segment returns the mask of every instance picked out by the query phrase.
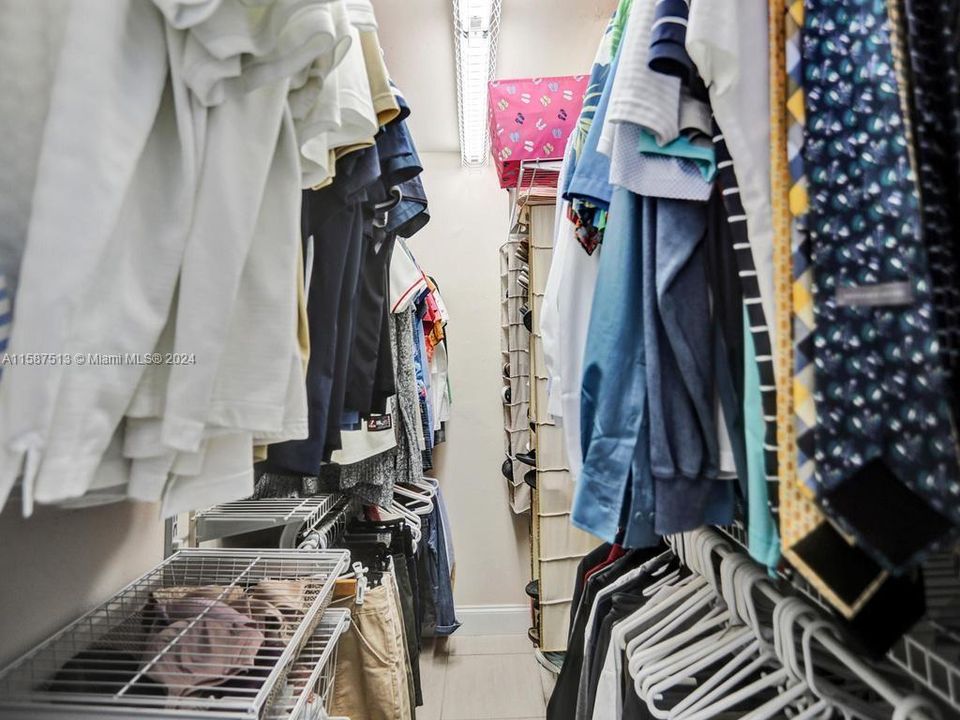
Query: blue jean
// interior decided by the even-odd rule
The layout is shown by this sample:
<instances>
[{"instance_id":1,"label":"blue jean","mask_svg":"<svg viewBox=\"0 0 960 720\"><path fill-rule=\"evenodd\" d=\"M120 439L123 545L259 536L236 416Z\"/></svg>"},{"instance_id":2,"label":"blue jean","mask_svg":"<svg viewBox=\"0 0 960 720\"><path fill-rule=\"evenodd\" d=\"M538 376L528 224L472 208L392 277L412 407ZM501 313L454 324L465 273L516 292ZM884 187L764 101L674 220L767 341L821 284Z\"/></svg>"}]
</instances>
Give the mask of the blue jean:
<instances>
[{"instance_id":1,"label":"blue jean","mask_svg":"<svg viewBox=\"0 0 960 720\"><path fill-rule=\"evenodd\" d=\"M422 632L424 636L449 636L459 628L460 624L456 617L453 595L451 576L445 537L439 505L435 504L434 509L430 515L425 517L422 528L423 534L418 551L421 555L420 593L422 602L426 610Z\"/></svg>"}]
</instances>

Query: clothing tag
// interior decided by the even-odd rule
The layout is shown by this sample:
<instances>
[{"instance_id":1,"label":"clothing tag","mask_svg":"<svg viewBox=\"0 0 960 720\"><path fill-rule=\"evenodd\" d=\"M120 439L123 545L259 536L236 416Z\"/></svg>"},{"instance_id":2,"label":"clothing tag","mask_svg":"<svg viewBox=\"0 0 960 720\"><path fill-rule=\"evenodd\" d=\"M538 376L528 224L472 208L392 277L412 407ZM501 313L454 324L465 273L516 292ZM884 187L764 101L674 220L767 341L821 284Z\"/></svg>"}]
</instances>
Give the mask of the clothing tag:
<instances>
[{"instance_id":1,"label":"clothing tag","mask_svg":"<svg viewBox=\"0 0 960 720\"><path fill-rule=\"evenodd\" d=\"M367 422L367 430L370 432L379 432L392 429L392 415L388 414L383 415L375 415L370 417Z\"/></svg>"},{"instance_id":2,"label":"clothing tag","mask_svg":"<svg viewBox=\"0 0 960 720\"><path fill-rule=\"evenodd\" d=\"M859 286L851 286L836 288L836 301L839 306L858 306L907 305L914 303L914 294L912 284L908 281L901 281Z\"/></svg>"}]
</instances>

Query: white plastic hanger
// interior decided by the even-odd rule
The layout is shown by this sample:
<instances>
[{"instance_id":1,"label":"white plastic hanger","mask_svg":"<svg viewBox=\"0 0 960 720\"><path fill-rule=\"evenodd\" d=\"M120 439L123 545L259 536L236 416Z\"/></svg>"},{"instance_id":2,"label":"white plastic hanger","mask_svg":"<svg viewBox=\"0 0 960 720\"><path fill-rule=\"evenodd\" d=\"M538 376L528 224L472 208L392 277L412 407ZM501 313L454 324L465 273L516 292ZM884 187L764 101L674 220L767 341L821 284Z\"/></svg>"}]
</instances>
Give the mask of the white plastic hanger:
<instances>
[{"instance_id":1,"label":"white plastic hanger","mask_svg":"<svg viewBox=\"0 0 960 720\"><path fill-rule=\"evenodd\" d=\"M711 561L708 569L705 564L715 544L715 536L702 533L694 536L692 552L688 552L688 560L694 568L703 570L703 575L696 575L700 580L687 586L695 588L692 596L673 596L671 600L682 600L681 604L633 638L626 646L626 656L629 660L630 675L636 679L642 668L670 651L703 634L694 627L682 633L675 634L662 645L657 642L697 616L702 616L707 625L702 626L703 631L723 625L724 613L716 608L718 582Z\"/></svg>"},{"instance_id":2,"label":"white plastic hanger","mask_svg":"<svg viewBox=\"0 0 960 720\"><path fill-rule=\"evenodd\" d=\"M695 662L666 669L644 682L644 690L649 709L656 717L678 717L685 711L695 711L697 701L733 674L732 688L745 677L749 677L752 668L746 673L736 674L737 669L761 651L762 647L756 610L752 602L740 602L742 598L750 598L753 586L758 580L753 562L738 553L729 552L725 554L721 563L721 575L720 588L728 608L727 617L730 624L725 630L698 643L698 650L694 656ZM731 654L735 657L671 710L656 708L656 702L668 689L682 683L696 683L695 676L714 665L724 657ZM774 657L768 653L761 658L764 663ZM708 556L702 564L713 563Z\"/></svg>"},{"instance_id":3,"label":"white plastic hanger","mask_svg":"<svg viewBox=\"0 0 960 720\"><path fill-rule=\"evenodd\" d=\"M642 673L638 674L636 683L641 696L645 699L652 714L660 718L674 717L734 671L759 650L760 642L753 632L752 625L744 625L741 613L728 592L728 588L737 582L736 578L743 575L743 570L751 566L750 560L732 553L723 558L721 565L721 585L727 600L728 610L724 617L727 626L721 631L705 638L677 657L678 662L668 666L662 663L640 683ZM695 677L728 655L734 655L734 662L723 667L673 709L661 709L656 704L666 691L681 684L699 685Z\"/></svg>"},{"instance_id":4,"label":"white plastic hanger","mask_svg":"<svg viewBox=\"0 0 960 720\"><path fill-rule=\"evenodd\" d=\"M707 582L701 575L693 574L672 585L664 586L651 597L649 601L621 623L622 632L619 650L624 650L627 657L631 656L634 649L657 628L644 630L628 642L624 640L635 631L653 623L655 618L670 617L669 613L679 605L705 587ZM688 563L682 556L681 561Z\"/></svg>"},{"instance_id":5,"label":"white plastic hanger","mask_svg":"<svg viewBox=\"0 0 960 720\"><path fill-rule=\"evenodd\" d=\"M409 509L422 516L432 513L434 509L433 495L428 494L424 492L419 492L410 488L399 485L394 485L394 492L395 497L413 501L406 503L402 503Z\"/></svg>"}]
</instances>

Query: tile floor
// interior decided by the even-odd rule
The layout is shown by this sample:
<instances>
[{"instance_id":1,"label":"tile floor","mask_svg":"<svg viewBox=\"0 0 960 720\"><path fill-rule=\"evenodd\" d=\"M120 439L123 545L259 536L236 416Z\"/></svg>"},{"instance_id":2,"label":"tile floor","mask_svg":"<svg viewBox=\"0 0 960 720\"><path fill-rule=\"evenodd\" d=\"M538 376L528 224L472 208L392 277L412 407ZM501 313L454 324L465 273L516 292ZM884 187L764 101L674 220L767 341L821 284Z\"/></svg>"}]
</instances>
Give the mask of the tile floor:
<instances>
[{"instance_id":1,"label":"tile floor","mask_svg":"<svg viewBox=\"0 0 960 720\"><path fill-rule=\"evenodd\" d=\"M417 709L416 720L540 720L544 718L546 703L554 681L552 675L537 663L532 646L525 635L502 635L498 636L454 636L449 639L425 640L421 658L421 668L424 705Z\"/></svg>"}]
</instances>

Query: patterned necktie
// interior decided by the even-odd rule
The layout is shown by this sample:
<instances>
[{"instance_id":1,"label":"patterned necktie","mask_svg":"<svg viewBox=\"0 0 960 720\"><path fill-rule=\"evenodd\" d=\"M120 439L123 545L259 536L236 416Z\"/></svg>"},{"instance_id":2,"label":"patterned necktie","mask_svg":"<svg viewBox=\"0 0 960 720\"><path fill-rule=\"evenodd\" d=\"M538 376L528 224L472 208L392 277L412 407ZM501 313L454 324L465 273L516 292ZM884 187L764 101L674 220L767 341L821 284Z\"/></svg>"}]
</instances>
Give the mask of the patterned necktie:
<instances>
[{"instance_id":1,"label":"patterned necktie","mask_svg":"<svg viewBox=\"0 0 960 720\"><path fill-rule=\"evenodd\" d=\"M778 416L788 413L793 423L786 433L780 427L780 437L786 440L779 488L781 541L784 558L846 618L852 618L871 603L884 601L876 595L884 586L889 576L858 548L850 545L825 518L813 500L813 431L816 419L814 403L813 348L814 319L809 239L803 224L809 206L802 154L804 137L804 97L801 50L801 30L803 23L803 0L771 0L771 114L778 108L786 114L786 154L790 183L785 214L782 205L782 171L778 173L777 159L783 157L784 149L774 146L772 174L775 239L775 278L778 283L778 303L792 301L792 344L793 378L790 408L778 397ZM789 242L792 249L792 269L776 254L784 240L783 214L789 224ZM791 270L792 291L786 299L779 288L784 281L785 270ZM784 48L783 54L776 53L774 45ZM782 134L774 132L771 137L776 141ZM772 130L778 128L776 120L772 117ZM785 77L784 84L776 80Z\"/></svg>"},{"instance_id":2,"label":"patterned necktie","mask_svg":"<svg viewBox=\"0 0 960 720\"><path fill-rule=\"evenodd\" d=\"M915 176L911 167L886 3L882 0L864 0L851 4L834 0L806 0L803 31L803 53L806 112L804 155L810 202L806 225L815 269L814 303L816 326L814 331L817 423L815 430L815 481L821 507L842 530L888 569L899 569L917 562L932 546L954 534L960 515L960 485L954 428L936 334L933 299L927 257L920 233L920 211Z\"/></svg>"}]
</instances>

